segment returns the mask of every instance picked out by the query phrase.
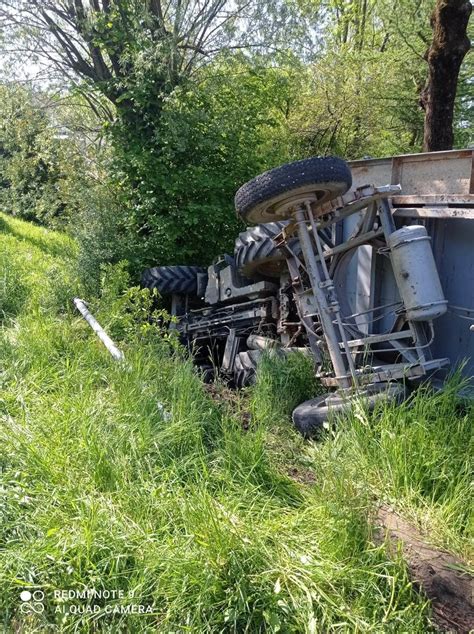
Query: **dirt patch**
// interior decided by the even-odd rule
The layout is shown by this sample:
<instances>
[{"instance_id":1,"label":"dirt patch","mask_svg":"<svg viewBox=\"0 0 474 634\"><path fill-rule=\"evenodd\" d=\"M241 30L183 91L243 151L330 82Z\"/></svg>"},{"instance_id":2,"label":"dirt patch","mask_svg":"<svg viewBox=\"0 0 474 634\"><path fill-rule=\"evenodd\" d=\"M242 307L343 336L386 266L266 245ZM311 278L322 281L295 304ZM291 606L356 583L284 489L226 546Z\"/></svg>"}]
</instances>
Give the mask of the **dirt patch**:
<instances>
[{"instance_id":1,"label":"dirt patch","mask_svg":"<svg viewBox=\"0 0 474 634\"><path fill-rule=\"evenodd\" d=\"M249 429L251 422L251 414L245 405L246 405L237 391L229 388L219 382L204 385L206 391L217 404L232 411L239 411L239 415L243 430L246 431Z\"/></svg>"},{"instance_id":2,"label":"dirt patch","mask_svg":"<svg viewBox=\"0 0 474 634\"><path fill-rule=\"evenodd\" d=\"M314 472L309 469L305 469L300 467L293 466L288 468L287 473L288 476L297 482L307 485L311 485L316 482L316 478Z\"/></svg>"},{"instance_id":3,"label":"dirt patch","mask_svg":"<svg viewBox=\"0 0 474 634\"><path fill-rule=\"evenodd\" d=\"M388 542L389 549L395 552L400 546L408 566L410 577L417 587L430 599L432 607L432 620L435 626L444 632L453 632L464 634L474 631L474 577L468 572L466 564L448 552L435 548L428 544L420 532L387 506L383 506L378 509L376 539L378 543Z\"/></svg>"},{"instance_id":4,"label":"dirt patch","mask_svg":"<svg viewBox=\"0 0 474 634\"><path fill-rule=\"evenodd\" d=\"M221 404L235 403L238 402L238 395L235 390L233 390L222 384L217 382L213 382L208 384L204 384L204 388L207 393L217 402Z\"/></svg>"},{"instance_id":5,"label":"dirt patch","mask_svg":"<svg viewBox=\"0 0 474 634\"><path fill-rule=\"evenodd\" d=\"M240 392L230 388L220 382L209 383L204 385L205 390L218 405L237 415L243 431L247 431L251 428L252 420L249 399ZM271 436L267 440L267 446L273 455L278 454L280 459L276 461L276 466L280 472L284 474L300 484L310 486L316 482L316 476L312 470L296 463L294 456L290 456L286 446L282 441L281 437Z\"/></svg>"}]
</instances>

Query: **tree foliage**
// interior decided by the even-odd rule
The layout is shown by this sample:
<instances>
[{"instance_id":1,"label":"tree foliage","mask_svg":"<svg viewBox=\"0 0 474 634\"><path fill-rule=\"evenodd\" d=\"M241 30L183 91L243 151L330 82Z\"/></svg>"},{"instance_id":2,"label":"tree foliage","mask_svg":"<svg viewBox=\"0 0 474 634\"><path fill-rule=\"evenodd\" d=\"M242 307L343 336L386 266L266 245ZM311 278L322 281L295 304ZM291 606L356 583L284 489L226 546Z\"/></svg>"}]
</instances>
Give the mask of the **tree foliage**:
<instances>
[{"instance_id":1,"label":"tree foliage","mask_svg":"<svg viewBox=\"0 0 474 634\"><path fill-rule=\"evenodd\" d=\"M271 73L252 69L254 65L237 53L253 39L271 39L274 28L261 26L268 12L259 2L215 0L182 2L178 0L141 2L130 0L56 2L51 0L27 2L6 0L0 13L7 22L12 39L17 35L21 16L22 39L26 37L30 47L62 73L71 74L96 111L104 116L109 140L114 150L111 171L120 202L120 216L114 223L115 258L127 256L138 269L147 263L175 261L206 261L219 250L230 247L238 226L232 212L233 194L240 184L268 165L285 158L274 151L264 132L277 127L270 85L276 85ZM97 93L106 97L111 105L96 107ZM278 15L279 5L275 2L271 9L273 18Z\"/></svg>"},{"instance_id":2,"label":"tree foliage","mask_svg":"<svg viewBox=\"0 0 474 634\"><path fill-rule=\"evenodd\" d=\"M212 66L201 71L199 83L187 83L175 89L165 102L160 116L150 120L146 134L138 136L136 128L118 122L110 125L110 134L115 150L114 157L115 181L120 190L124 213L120 231L124 246L122 255L139 268L146 264L175 262L178 252L183 263L207 264L213 255L232 248L240 226L233 209L233 195L240 185L257 173L285 160L287 156L287 147L281 134L286 85L281 70L248 64L243 60L233 59L229 61L216 60Z\"/></svg>"},{"instance_id":3,"label":"tree foliage","mask_svg":"<svg viewBox=\"0 0 474 634\"><path fill-rule=\"evenodd\" d=\"M348 159L420 151L423 141L423 112L419 100L427 78L426 50L431 37L430 20L434 0L275 0L270 3L248 0L0 0L0 20L5 46L13 56L26 49L38 65L44 64L50 75L68 83L58 91L61 100L72 89L81 94L103 129L94 139L80 142L87 147L85 169L75 169L78 186L69 188L70 225L81 241L89 277L101 261L128 260L135 275L147 265L173 263L208 263L214 255L230 248L240 227L233 213L233 196L237 188L256 173L286 161L316 154L336 154ZM457 145L472 144L472 63L468 57L461 68L455 109L454 136ZM45 155L40 135L28 158L18 145L17 174ZM43 191L58 191L69 166L54 171L52 158ZM64 153L65 144L52 137L47 144L49 155ZM45 213L24 198L24 209L37 218L46 218ZM40 125L41 111L35 104L30 126ZM34 184L40 176L36 166L24 180ZM75 140L87 135L76 127ZM55 218L54 205L46 205ZM32 195L42 188L33 184Z\"/></svg>"},{"instance_id":4,"label":"tree foliage","mask_svg":"<svg viewBox=\"0 0 474 634\"><path fill-rule=\"evenodd\" d=\"M428 73L426 54L432 35L430 21L434 5L434 0L397 0L390 2L383 0L333 0L324 3L317 0L300 0L299 4L310 20L322 22L325 26L324 45L315 51L312 62L312 86L308 88L307 105L302 108L298 123L300 134L300 152L335 152L347 158L358 158L421 151L423 144L424 112L422 106L422 96ZM466 59L462 67L458 84L458 96L455 102L454 141L458 147L472 143L472 101L469 96L473 76L471 59Z\"/></svg>"},{"instance_id":5,"label":"tree foliage","mask_svg":"<svg viewBox=\"0 0 474 634\"><path fill-rule=\"evenodd\" d=\"M0 90L0 197L3 207L13 214L23 218L52 226L64 226L72 213L69 192L71 177L79 167L79 159L73 151L68 139L61 130L52 125L47 112L47 104L42 96L16 86L12 87L1 85Z\"/></svg>"}]
</instances>

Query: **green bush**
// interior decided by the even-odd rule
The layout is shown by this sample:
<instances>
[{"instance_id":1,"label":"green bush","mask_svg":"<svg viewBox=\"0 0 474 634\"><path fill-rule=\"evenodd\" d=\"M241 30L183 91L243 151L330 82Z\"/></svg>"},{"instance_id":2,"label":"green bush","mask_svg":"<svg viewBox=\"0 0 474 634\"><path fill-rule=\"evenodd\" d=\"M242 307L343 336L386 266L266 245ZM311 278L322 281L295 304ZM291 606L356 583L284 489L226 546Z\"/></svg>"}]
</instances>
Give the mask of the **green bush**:
<instances>
[{"instance_id":1,"label":"green bush","mask_svg":"<svg viewBox=\"0 0 474 634\"><path fill-rule=\"evenodd\" d=\"M117 119L108 129L114 151L112 161L121 204L112 226L116 227L116 252L129 261L135 279L146 266L177 263L208 265L216 255L233 249L234 241L242 227L235 214L233 200L236 191L246 181L265 169L285 161L287 149L279 144L279 132L283 117L277 106L282 90L278 85L279 71L261 69L238 59L225 62L215 61L211 67L201 71L199 83L183 83L163 99L161 105L150 101L147 91L141 92L134 98L134 107L144 113L142 117L134 117L118 108Z\"/></svg>"},{"instance_id":2,"label":"green bush","mask_svg":"<svg viewBox=\"0 0 474 634\"><path fill-rule=\"evenodd\" d=\"M64 228L77 209L70 202L68 190L78 186L80 181L78 175L84 172L85 164L75 150L68 136L63 133L59 134L55 122L51 120L48 109L51 105L52 98L46 93L36 93L18 85L0 85L0 202L4 211L21 218L52 227Z\"/></svg>"}]
</instances>

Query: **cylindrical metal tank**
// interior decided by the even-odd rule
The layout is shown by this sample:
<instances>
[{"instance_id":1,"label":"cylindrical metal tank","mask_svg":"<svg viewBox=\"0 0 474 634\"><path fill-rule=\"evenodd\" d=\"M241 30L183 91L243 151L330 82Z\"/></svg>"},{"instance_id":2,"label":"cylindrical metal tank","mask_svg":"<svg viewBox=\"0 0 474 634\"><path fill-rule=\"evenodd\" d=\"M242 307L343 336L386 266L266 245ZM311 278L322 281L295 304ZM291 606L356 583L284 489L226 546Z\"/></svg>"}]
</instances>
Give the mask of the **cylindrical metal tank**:
<instances>
[{"instance_id":1,"label":"cylindrical metal tank","mask_svg":"<svg viewBox=\"0 0 474 634\"><path fill-rule=\"evenodd\" d=\"M425 227L420 225L404 226L390 235L388 241L394 273L401 298L405 305L407 319L413 321L430 321L444 314L447 309L447 302L444 297L428 234Z\"/></svg>"}]
</instances>

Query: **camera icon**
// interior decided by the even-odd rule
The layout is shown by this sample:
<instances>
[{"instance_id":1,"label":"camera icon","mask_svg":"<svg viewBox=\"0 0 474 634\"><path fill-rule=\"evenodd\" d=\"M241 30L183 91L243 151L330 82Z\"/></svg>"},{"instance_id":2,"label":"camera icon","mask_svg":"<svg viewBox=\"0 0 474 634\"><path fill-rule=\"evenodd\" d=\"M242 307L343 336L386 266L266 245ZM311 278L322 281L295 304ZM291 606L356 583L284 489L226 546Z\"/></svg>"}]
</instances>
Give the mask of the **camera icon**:
<instances>
[{"instance_id":1,"label":"camera icon","mask_svg":"<svg viewBox=\"0 0 474 634\"><path fill-rule=\"evenodd\" d=\"M29 614L33 613L40 614L45 610L43 602L44 598L44 592L40 590L35 590L32 592L28 590L23 590L20 594L20 599L22 602L20 606L20 611L24 614Z\"/></svg>"}]
</instances>

